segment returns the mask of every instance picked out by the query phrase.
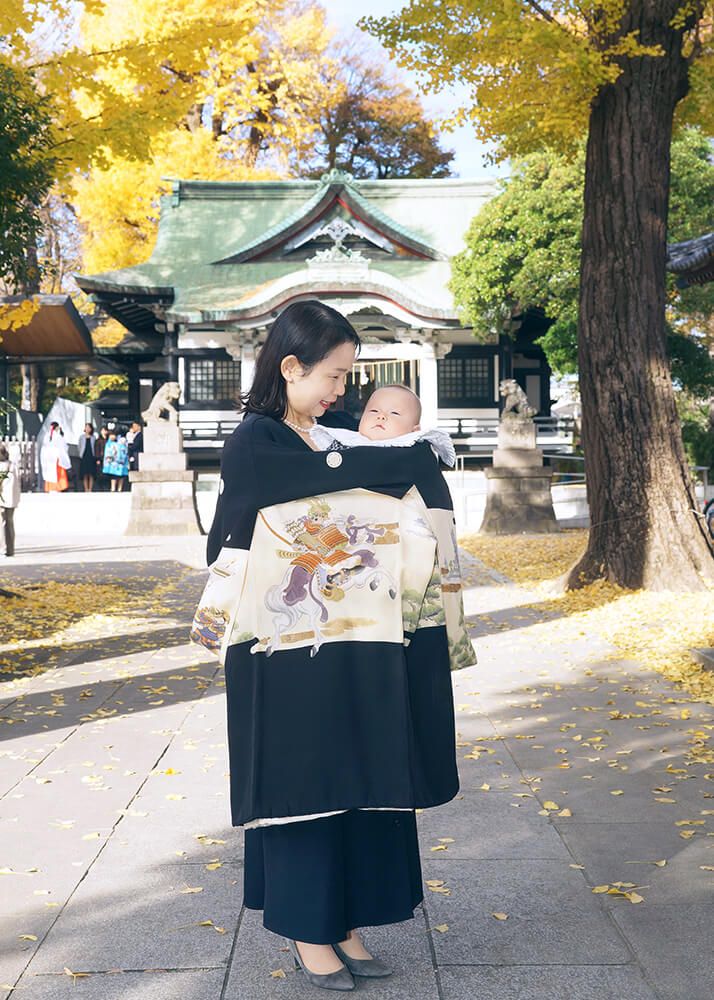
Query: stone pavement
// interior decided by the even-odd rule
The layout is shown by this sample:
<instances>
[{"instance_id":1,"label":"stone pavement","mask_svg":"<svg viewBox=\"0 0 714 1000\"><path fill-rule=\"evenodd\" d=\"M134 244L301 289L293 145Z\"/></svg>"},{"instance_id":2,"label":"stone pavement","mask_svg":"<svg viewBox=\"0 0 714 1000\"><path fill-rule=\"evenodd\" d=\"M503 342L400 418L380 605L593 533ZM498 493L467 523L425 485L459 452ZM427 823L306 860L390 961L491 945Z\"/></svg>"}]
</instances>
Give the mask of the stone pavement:
<instances>
[{"instance_id":1,"label":"stone pavement","mask_svg":"<svg viewBox=\"0 0 714 1000\"><path fill-rule=\"evenodd\" d=\"M358 981L357 994L384 1000L656 1000L709 1000L714 994L714 823L714 763L706 745L714 712L633 663L617 661L601 639L533 606L536 596L511 585L467 556L466 609L481 662L454 675L461 788L456 800L418 815L427 898L412 921L365 931L366 942L397 969L393 978L379 982ZM102 550L21 553L14 570L18 578L98 579L108 572L140 585L150 557L150 573L178 579L157 610L126 622L120 634L70 640L52 658L33 647L31 660L17 660L19 672L34 663L43 668L25 680L0 679L0 998L111 1000L260 1000L321 995L295 973L283 940L262 929L260 914L241 907L242 835L229 826L223 684L216 662L185 641L187 624L203 582L199 544L167 539L143 550L106 543ZM643 901L591 890L629 882Z\"/></svg>"}]
</instances>

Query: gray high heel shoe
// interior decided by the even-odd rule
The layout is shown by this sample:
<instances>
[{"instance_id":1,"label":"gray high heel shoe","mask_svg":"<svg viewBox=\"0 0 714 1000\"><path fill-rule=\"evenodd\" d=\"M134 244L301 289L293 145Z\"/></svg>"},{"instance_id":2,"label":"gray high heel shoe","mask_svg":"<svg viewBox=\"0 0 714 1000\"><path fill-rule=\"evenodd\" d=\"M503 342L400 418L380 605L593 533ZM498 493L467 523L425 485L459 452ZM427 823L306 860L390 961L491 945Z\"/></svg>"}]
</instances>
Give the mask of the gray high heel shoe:
<instances>
[{"instance_id":1,"label":"gray high heel shoe","mask_svg":"<svg viewBox=\"0 0 714 1000\"><path fill-rule=\"evenodd\" d=\"M339 958L341 958L345 965L352 975L377 978L386 977L393 974L393 970L380 960L376 958L366 959L356 959L352 958L343 951L339 944L333 944L333 948Z\"/></svg>"},{"instance_id":2,"label":"gray high heel shoe","mask_svg":"<svg viewBox=\"0 0 714 1000\"><path fill-rule=\"evenodd\" d=\"M306 977L311 984L320 988L343 991L351 991L355 989L355 983L349 970L345 967L329 974L320 975L312 972L306 968L300 956L295 941L286 938L295 961L295 969L302 969Z\"/></svg>"}]
</instances>

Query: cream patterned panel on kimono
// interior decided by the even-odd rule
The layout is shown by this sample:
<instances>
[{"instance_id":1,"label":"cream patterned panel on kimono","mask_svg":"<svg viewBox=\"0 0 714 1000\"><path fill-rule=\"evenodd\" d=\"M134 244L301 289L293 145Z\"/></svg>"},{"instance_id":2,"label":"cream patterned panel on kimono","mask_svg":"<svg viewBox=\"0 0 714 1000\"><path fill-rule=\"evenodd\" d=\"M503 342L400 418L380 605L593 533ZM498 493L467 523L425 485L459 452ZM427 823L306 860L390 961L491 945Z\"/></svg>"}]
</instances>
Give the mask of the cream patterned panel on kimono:
<instances>
[{"instance_id":1,"label":"cream patterned panel on kimono","mask_svg":"<svg viewBox=\"0 0 714 1000\"><path fill-rule=\"evenodd\" d=\"M247 564L245 584L229 643L257 639L250 651L270 653L307 646L314 656L325 643L348 641L403 643L405 631L414 627L402 617L406 594L412 595L412 603L421 607L435 566L436 541L419 494L412 491L401 499L358 489L275 505L259 511Z\"/></svg>"},{"instance_id":2,"label":"cream patterned panel on kimono","mask_svg":"<svg viewBox=\"0 0 714 1000\"><path fill-rule=\"evenodd\" d=\"M231 632L244 587L249 553L248 549L240 549L223 546L216 561L209 567L209 576L194 616L190 634L190 639L219 655L220 662L224 663Z\"/></svg>"}]
</instances>

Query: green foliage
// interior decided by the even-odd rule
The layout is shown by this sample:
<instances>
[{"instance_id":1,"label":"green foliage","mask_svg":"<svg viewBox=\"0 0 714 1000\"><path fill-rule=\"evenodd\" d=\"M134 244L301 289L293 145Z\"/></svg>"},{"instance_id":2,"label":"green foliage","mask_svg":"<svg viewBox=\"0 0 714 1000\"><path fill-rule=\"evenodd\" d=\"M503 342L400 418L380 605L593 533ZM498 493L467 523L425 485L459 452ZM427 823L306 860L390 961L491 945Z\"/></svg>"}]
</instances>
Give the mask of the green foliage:
<instances>
[{"instance_id":1,"label":"green foliage","mask_svg":"<svg viewBox=\"0 0 714 1000\"><path fill-rule=\"evenodd\" d=\"M31 75L0 61L0 279L16 288L26 284L36 285L39 279L36 263L27 251L35 242L41 227L39 207L52 182L53 164L47 151L51 143L49 101L39 97Z\"/></svg>"},{"instance_id":2,"label":"green foliage","mask_svg":"<svg viewBox=\"0 0 714 1000\"><path fill-rule=\"evenodd\" d=\"M79 376L56 379L50 378L44 382L38 406L40 412L46 414L58 396L78 403L92 403L108 391L126 392L128 388L128 376L121 374L110 374L95 376ZM13 409L20 405L22 381L19 375L15 374L10 379L9 405Z\"/></svg>"},{"instance_id":3,"label":"green foliage","mask_svg":"<svg viewBox=\"0 0 714 1000\"><path fill-rule=\"evenodd\" d=\"M504 183L502 193L487 204L473 221L466 236L466 249L454 258L451 287L457 303L478 335L484 337L503 330L503 322L512 314L533 307L542 309L554 322L551 338L560 355L574 341L579 272L580 232L582 224L583 155L571 163L549 151L515 161L511 178ZM558 370L568 370L564 355Z\"/></svg>"},{"instance_id":4,"label":"green foliage","mask_svg":"<svg viewBox=\"0 0 714 1000\"><path fill-rule=\"evenodd\" d=\"M466 236L466 249L454 258L451 287L466 321L472 324L478 338L504 329L504 321L511 313L539 307L553 322L540 342L555 373L576 373L579 271L584 159L582 152L571 160L546 150L516 161L500 195L487 204L473 221ZM714 165L711 161L711 143L697 128L683 129L672 143L672 187L668 237L673 243L703 233L714 226ZM669 319L678 336L670 339L673 350L673 375L687 386L696 384L704 353L696 354L696 342L686 349L680 344L681 332L701 325L714 309L714 283L680 292L669 278Z\"/></svg>"},{"instance_id":5,"label":"green foliage","mask_svg":"<svg viewBox=\"0 0 714 1000\"><path fill-rule=\"evenodd\" d=\"M683 440L688 459L692 465L704 466L709 469L714 469L714 427L709 404L694 400L687 394L678 394L678 408L682 426Z\"/></svg>"},{"instance_id":6,"label":"green foliage","mask_svg":"<svg viewBox=\"0 0 714 1000\"><path fill-rule=\"evenodd\" d=\"M90 403L98 399L106 392L126 392L128 388L128 376L121 374L110 374L93 377L74 377L63 380L61 387L53 387L53 393L75 402Z\"/></svg>"},{"instance_id":7,"label":"green foliage","mask_svg":"<svg viewBox=\"0 0 714 1000\"><path fill-rule=\"evenodd\" d=\"M685 389L693 398L704 399L714 396L714 360L705 341L676 332L670 332L668 336L668 353L670 358L672 378L676 388Z\"/></svg>"}]
</instances>

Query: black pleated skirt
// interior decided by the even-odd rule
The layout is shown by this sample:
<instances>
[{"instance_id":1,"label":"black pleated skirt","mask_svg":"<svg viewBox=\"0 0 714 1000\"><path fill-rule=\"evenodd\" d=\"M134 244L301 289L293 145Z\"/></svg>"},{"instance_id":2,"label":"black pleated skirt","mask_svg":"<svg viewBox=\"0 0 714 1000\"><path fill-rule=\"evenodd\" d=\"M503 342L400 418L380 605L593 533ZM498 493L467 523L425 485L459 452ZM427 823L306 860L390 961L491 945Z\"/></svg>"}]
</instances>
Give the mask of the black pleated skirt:
<instances>
[{"instance_id":1,"label":"black pleated skirt","mask_svg":"<svg viewBox=\"0 0 714 1000\"><path fill-rule=\"evenodd\" d=\"M266 928L287 938L317 944L330 944L345 940L349 931L355 928L393 923L412 918L414 909L423 899L422 877L415 815L414 811L351 810L328 817L245 830L244 903L250 909L263 910L263 923Z\"/></svg>"}]
</instances>

